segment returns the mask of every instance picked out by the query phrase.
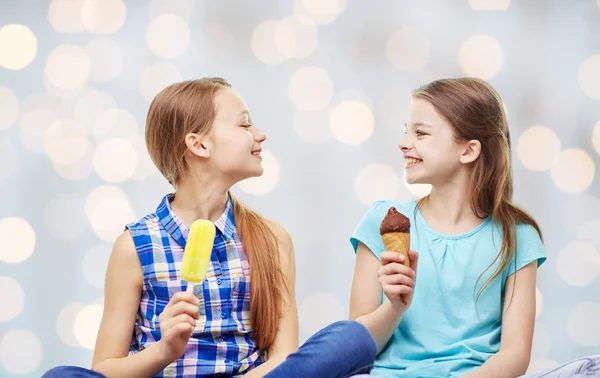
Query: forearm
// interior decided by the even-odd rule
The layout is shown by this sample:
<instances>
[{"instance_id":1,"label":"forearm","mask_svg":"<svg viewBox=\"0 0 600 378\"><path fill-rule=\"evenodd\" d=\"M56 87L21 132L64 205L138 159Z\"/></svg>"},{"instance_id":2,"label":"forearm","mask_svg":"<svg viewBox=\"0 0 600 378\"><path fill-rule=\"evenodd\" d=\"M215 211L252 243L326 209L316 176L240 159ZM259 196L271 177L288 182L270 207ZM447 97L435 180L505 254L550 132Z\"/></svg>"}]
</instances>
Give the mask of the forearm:
<instances>
[{"instance_id":1,"label":"forearm","mask_svg":"<svg viewBox=\"0 0 600 378\"><path fill-rule=\"evenodd\" d=\"M153 377L166 368L172 361L165 361L160 352L160 345L155 343L142 351L122 358L111 358L98 362L93 365L92 369L110 378L119 378L123 377L136 378L140 378Z\"/></svg>"},{"instance_id":2,"label":"forearm","mask_svg":"<svg viewBox=\"0 0 600 378\"><path fill-rule=\"evenodd\" d=\"M369 329L375 340L378 348L378 353L381 352L392 336L399 324L402 317L403 313L394 308L390 302L387 300L374 311L369 314L357 317L355 320L361 323Z\"/></svg>"},{"instance_id":3,"label":"forearm","mask_svg":"<svg viewBox=\"0 0 600 378\"><path fill-rule=\"evenodd\" d=\"M509 378L518 377L526 373L529 364L530 354L520 348L509 349L501 350L486 361L481 367L466 375L462 378L478 378L482 377L491 378Z\"/></svg>"}]
</instances>

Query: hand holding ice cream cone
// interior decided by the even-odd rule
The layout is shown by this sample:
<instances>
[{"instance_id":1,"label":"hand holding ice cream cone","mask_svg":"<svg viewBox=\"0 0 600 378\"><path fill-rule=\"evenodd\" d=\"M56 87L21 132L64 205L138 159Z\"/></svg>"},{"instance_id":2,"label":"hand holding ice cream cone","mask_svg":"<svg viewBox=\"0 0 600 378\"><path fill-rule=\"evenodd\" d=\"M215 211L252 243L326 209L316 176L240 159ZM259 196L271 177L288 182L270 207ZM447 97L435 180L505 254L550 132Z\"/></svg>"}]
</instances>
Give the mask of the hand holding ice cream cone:
<instances>
[{"instance_id":1,"label":"hand holding ice cream cone","mask_svg":"<svg viewBox=\"0 0 600 378\"><path fill-rule=\"evenodd\" d=\"M416 266L418 255L415 251L410 251L410 220L393 207L389 209L380 226L380 234L386 250L381 256L382 268L380 271L380 282L385 293L388 298L394 304L398 297L406 308L412 299L416 275Z\"/></svg>"}]
</instances>

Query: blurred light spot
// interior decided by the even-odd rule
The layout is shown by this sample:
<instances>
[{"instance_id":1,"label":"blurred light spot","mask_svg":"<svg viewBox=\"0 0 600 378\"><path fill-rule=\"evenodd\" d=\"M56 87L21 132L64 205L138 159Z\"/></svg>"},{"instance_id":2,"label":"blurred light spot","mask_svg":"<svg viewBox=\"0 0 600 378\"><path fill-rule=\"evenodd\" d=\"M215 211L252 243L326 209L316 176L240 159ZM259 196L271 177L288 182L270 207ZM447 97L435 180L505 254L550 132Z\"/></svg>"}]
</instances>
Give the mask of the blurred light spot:
<instances>
[{"instance_id":1,"label":"blurred light spot","mask_svg":"<svg viewBox=\"0 0 600 378\"><path fill-rule=\"evenodd\" d=\"M37 39L31 30L24 25L16 24L9 24L0 28L0 67L12 70L17 70L22 69L30 64L35 59L37 48Z\"/></svg>"},{"instance_id":2,"label":"blurred light spot","mask_svg":"<svg viewBox=\"0 0 600 378\"><path fill-rule=\"evenodd\" d=\"M589 97L593 99L600 99L600 54L593 55L586 59L581 65L578 74L578 78L579 84L583 92Z\"/></svg>"},{"instance_id":3,"label":"blurred light spot","mask_svg":"<svg viewBox=\"0 0 600 378\"><path fill-rule=\"evenodd\" d=\"M182 76L174 65L162 62L158 62L143 70L141 82L141 92L144 99L150 104L157 93L158 94L161 90L174 83L182 81Z\"/></svg>"},{"instance_id":4,"label":"blurred light spot","mask_svg":"<svg viewBox=\"0 0 600 378\"><path fill-rule=\"evenodd\" d=\"M36 109L28 113L21 119L20 128L20 139L24 146L29 150L33 152L40 153L44 153L44 139L46 132L54 123L58 121L58 116L52 111L45 109Z\"/></svg>"},{"instance_id":5,"label":"blurred light spot","mask_svg":"<svg viewBox=\"0 0 600 378\"><path fill-rule=\"evenodd\" d=\"M84 0L51 0L48 12L48 18L50 23L55 30L60 33L77 33L85 31L81 15L84 3Z\"/></svg>"},{"instance_id":6,"label":"blurred light spot","mask_svg":"<svg viewBox=\"0 0 600 378\"><path fill-rule=\"evenodd\" d=\"M194 7L195 5L194 0L151 0L149 6L149 15L151 19L155 19L165 14L170 14L181 18L188 23L192 17L194 13Z\"/></svg>"},{"instance_id":7,"label":"blurred light spot","mask_svg":"<svg viewBox=\"0 0 600 378\"><path fill-rule=\"evenodd\" d=\"M592 143L597 153L600 154L600 120L595 126L593 132L592 139Z\"/></svg>"},{"instance_id":8,"label":"blurred light spot","mask_svg":"<svg viewBox=\"0 0 600 378\"><path fill-rule=\"evenodd\" d=\"M501 69L503 65L503 50L499 43L492 37L485 35L475 35L466 40L462 45L460 49L458 62L462 72L469 76L472 76L487 80L495 76Z\"/></svg>"},{"instance_id":9,"label":"blurred light spot","mask_svg":"<svg viewBox=\"0 0 600 378\"><path fill-rule=\"evenodd\" d=\"M294 10L296 14L307 16L312 19L315 23L324 25L329 24L335 20L339 14L345 10L347 1L345 0L294 0Z\"/></svg>"},{"instance_id":10,"label":"blurred light spot","mask_svg":"<svg viewBox=\"0 0 600 378\"><path fill-rule=\"evenodd\" d=\"M5 370L11 373L23 375L31 373L37 369L42 360L42 345L38 337L30 330L18 328L9 330L5 333L0 341L0 360Z\"/></svg>"},{"instance_id":11,"label":"blurred light spot","mask_svg":"<svg viewBox=\"0 0 600 378\"><path fill-rule=\"evenodd\" d=\"M277 27L275 33L275 43L277 48L285 57L299 59L307 57L315 51L318 45L318 28L310 18L297 15L288 17L282 20Z\"/></svg>"},{"instance_id":12,"label":"blurred light spot","mask_svg":"<svg viewBox=\"0 0 600 378\"><path fill-rule=\"evenodd\" d=\"M0 137L0 181L9 177L17 170L18 164L18 153L14 143L8 138L4 137Z\"/></svg>"},{"instance_id":13,"label":"blurred light spot","mask_svg":"<svg viewBox=\"0 0 600 378\"><path fill-rule=\"evenodd\" d=\"M572 308L568 319L567 328L568 333L572 340L583 346L594 347L600 345L600 324L597 319L600 319L600 303L596 302L588 301L579 304Z\"/></svg>"},{"instance_id":14,"label":"blurred light spot","mask_svg":"<svg viewBox=\"0 0 600 378\"><path fill-rule=\"evenodd\" d=\"M476 11L502 11L507 10L510 6L512 0L469 0L469 3L472 9Z\"/></svg>"},{"instance_id":15,"label":"blurred light spot","mask_svg":"<svg viewBox=\"0 0 600 378\"><path fill-rule=\"evenodd\" d=\"M82 268L83 275L92 286L99 288L104 288L104 281L107 267L112 248L110 244L103 244L101 245L97 245L88 250L83 257Z\"/></svg>"},{"instance_id":16,"label":"blurred light spot","mask_svg":"<svg viewBox=\"0 0 600 378\"><path fill-rule=\"evenodd\" d=\"M50 110L55 112L60 111L64 109L63 102L57 97L47 92L35 92L22 100L19 111L21 117L32 111L41 109Z\"/></svg>"},{"instance_id":17,"label":"blurred light spot","mask_svg":"<svg viewBox=\"0 0 600 378\"><path fill-rule=\"evenodd\" d=\"M592 244L582 241L575 241L570 243L560 251L556 267L559 275L563 281L572 286L581 287L587 286L596 280L600 274L600 253L596 250Z\"/></svg>"},{"instance_id":18,"label":"blurred light spot","mask_svg":"<svg viewBox=\"0 0 600 378\"><path fill-rule=\"evenodd\" d=\"M85 27L89 32L99 34L109 34L114 33L120 29L125 22L126 10L126 6L122 0L85 0L82 10L82 20Z\"/></svg>"},{"instance_id":19,"label":"blurred light spot","mask_svg":"<svg viewBox=\"0 0 600 378\"><path fill-rule=\"evenodd\" d=\"M6 217L0 220L0 238L3 246L0 250L0 261L11 264L15 264L23 262L33 254L35 246L36 238L35 232L28 222L24 219L15 217Z\"/></svg>"},{"instance_id":20,"label":"blurred light spot","mask_svg":"<svg viewBox=\"0 0 600 378\"><path fill-rule=\"evenodd\" d=\"M280 21L268 20L263 22L254 29L251 39L251 49L256 58L265 63L272 65L277 65L287 60L289 57L282 53L277 46L283 43L282 38L284 38L282 35L283 31L288 30L288 36L291 35L289 29L280 28ZM279 33L278 42L276 42L276 33ZM293 43L295 44L295 39Z\"/></svg>"},{"instance_id":21,"label":"blurred light spot","mask_svg":"<svg viewBox=\"0 0 600 378\"><path fill-rule=\"evenodd\" d=\"M73 303L68 305L59 312L57 319L56 329L57 333L62 341L67 345L73 347L81 347L81 344L78 342L74 332L73 326L75 319L77 315L85 306L80 303Z\"/></svg>"},{"instance_id":22,"label":"blurred light spot","mask_svg":"<svg viewBox=\"0 0 600 378\"><path fill-rule=\"evenodd\" d=\"M110 81L118 77L123 68L124 62L124 52L120 45L115 40L104 38L97 38L89 42L84 49L90 59L91 66L90 69L90 79L97 82L103 82Z\"/></svg>"},{"instance_id":23,"label":"blurred light spot","mask_svg":"<svg viewBox=\"0 0 600 378\"><path fill-rule=\"evenodd\" d=\"M135 215L128 198L124 192L119 188L114 186L99 186L87 196L85 207L85 212L95 233L101 240L109 242L114 242L119 235L123 232L125 225L135 220Z\"/></svg>"},{"instance_id":24,"label":"blurred light spot","mask_svg":"<svg viewBox=\"0 0 600 378\"><path fill-rule=\"evenodd\" d=\"M151 52L158 57L163 58L174 58L182 54L187 50L190 40L190 31L187 24L182 18L169 14L164 14L152 20L146 32L146 42Z\"/></svg>"},{"instance_id":25,"label":"blurred light spot","mask_svg":"<svg viewBox=\"0 0 600 378\"><path fill-rule=\"evenodd\" d=\"M9 128L17 119L19 111L19 100L12 90L9 88L0 86L0 131Z\"/></svg>"},{"instance_id":26,"label":"blurred light spot","mask_svg":"<svg viewBox=\"0 0 600 378\"><path fill-rule=\"evenodd\" d=\"M124 109L114 109L109 109L99 115L94 125L93 132L94 138L98 143L110 138L130 138L137 135L137 122L131 113Z\"/></svg>"},{"instance_id":27,"label":"blurred light spot","mask_svg":"<svg viewBox=\"0 0 600 378\"><path fill-rule=\"evenodd\" d=\"M426 65L430 58L431 44L428 38L418 30L401 28L391 34L387 41L386 48L387 57L391 64L397 69L404 71L417 71Z\"/></svg>"},{"instance_id":28,"label":"blurred light spot","mask_svg":"<svg viewBox=\"0 0 600 378\"><path fill-rule=\"evenodd\" d=\"M77 181L82 180L88 176L92 172L93 168L93 152L91 148L86 150L84 157L70 164L60 164L53 161L53 166L58 175L65 179L73 181Z\"/></svg>"},{"instance_id":29,"label":"blurred light spot","mask_svg":"<svg viewBox=\"0 0 600 378\"><path fill-rule=\"evenodd\" d=\"M388 199L393 199L398 195L401 185L401 181L394 169L387 165L383 164L370 164L360 170L356 178L355 185L355 190L360 201L366 205L371 205L375 200Z\"/></svg>"},{"instance_id":30,"label":"blurred light spot","mask_svg":"<svg viewBox=\"0 0 600 378\"><path fill-rule=\"evenodd\" d=\"M536 310L535 319L537 320L542 313L543 313L544 301L543 296L539 289L538 289L536 285Z\"/></svg>"},{"instance_id":31,"label":"blurred light spot","mask_svg":"<svg viewBox=\"0 0 600 378\"><path fill-rule=\"evenodd\" d=\"M97 304L92 304L82 308L75 317L73 325L74 334L76 339L83 348L93 350L94 348L98 331L102 317L103 309L103 305Z\"/></svg>"},{"instance_id":32,"label":"blurred light spot","mask_svg":"<svg viewBox=\"0 0 600 378\"><path fill-rule=\"evenodd\" d=\"M305 111L297 109L294 115L294 129L303 141L314 143L321 143L330 139L332 135L329 124L330 120L330 114L328 110L312 111Z\"/></svg>"},{"instance_id":33,"label":"blurred light spot","mask_svg":"<svg viewBox=\"0 0 600 378\"><path fill-rule=\"evenodd\" d=\"M111 138L101 142L96 149L93 160L93 164L96 172L101 179L108 182L118 183L127 180L134 174L137 164L137 152L128 139L120 138Z\"/></svg>"},{"instance_id":34,"label":"blurred light spot","mask_svg":"<svg viewBox=\"0 0 600 378\"><path fill-rule=\"evenodd\" d=\"M47 130L44 139L44 147L45 151L54 163L64 165L73 164L82 159L90 146L86 131L81 126L70 120L60 120L53 123Z\"/></svg>"},{"instance_id":35,"label":"blurred light spot","mask_svg":"<svg viewBox=\"0 0 600 378\"><path fill-rule=\"evenodd\" d=\"M552 178L556 186L561 190L570 193L580 193L589 187L593 181L595 168L593 161L585 151L578 149L566 149L559 154L557 159L552 168L551 173Z\"/></svg>"},{"instance_id":36,"label":"blurred light spot","mask_svg":"<svg viewBox=\"0 0 600 378\"><path fill-rule=\"evenodd\" d=\"M0 276L0 303L3 303L0 307L0 322L6 322L11 320L18 316L22 312L24 303L24 293L19 283L11 277L6 277Z\"/></svg>"},{"instance_id":37,"label":"blurred light spot","mask_svg":"<svg viewBox=\"0 0 600 378\"><path fill-rule=\"evenodd\" d=\"M322 68L311 66L299 68L293 75L290 81L288 89L290 98L295 105L302 110L313 111L322 109L328 105L333 95L333 83L327 72Z\"/></svg>"},{"instance_id":38,"label":"blurred light spot","mask_svg":"<svg viewBox=\"0 0 600 378\"><path fill-rule=\"evenodd\" d=\"M351 145L357 145L363 143L372 135L375 121L373 112L366 104L356 101L343 101L332 110L330 121L331 130L335 138L340 142Z\"/></svg>"},{"instance_id":39,"label":"blurred light spot","mask_svg":"<svg viewBox=\"0 0 600 378\"><path fill-rule=\"evenodd\" d=\"M88 80L90 73L90 59L86 52L79 46L63 44L54 49L48 56L44 70L44 75L54 87L67 91L73 91L81 88Z\"/></svg>"},{"instance_id":40,"label":"blurred light spot","mask_svg":"<svg viewBox=\"0 0 600 378\"><path fill-rule=\"evenodd\" d=\"M81 220L84 216L84 203L83 199L74 195L68 195L62 194L52 199L47 205L45 209L45 222L47 230L52 236L62 240L74 240L83 230L85 225Z\"/></svg>"},{"instance_id":41,"label":"blurred light spot","mask_svg":"<svg viewBox=\"0 0 600 378\"><path fill-rule=\"evenodd\" d=\"M275 45L278 51L282 53L285 57L287 59L291 58L294 54L296 50L296 46L297 42L295 33L292 26L288 23L283 22L279 22L275 30L274 37Z\"/></svg>"},{"instance_id":42,"label":"blurred light spot","mask_svg":"<svg viewBox=\"0 0 600 378\"><path fill-rule=\"evenodd\" d=\"M255 195L263 195L273 190L279 181L280 175L280 166L275 156L270 153L269 151L263 150L261 156L263 160L262 165L265 172L260 176L246 179L238 183L240 189L247 193Z\"/></svg>"},{"instance_id":43,"label":"blurred light spot","mask_svg":"<svg viewBox=\"0 0 600 378\"><path fill-rule=\"evenodd\" d=\"M528 169L534 171L545 171L550 169L561 150L561 143L555 132L550 128L542 126L534 126L529 128L519 137L518 144L518 156L523 165Z\"/></svg>"},{"instance_id":44,"label":"blurred light spot","mask_svg":"<svg viewBox=\"0 0 600 378\"><path fill-rule=\"evenodd\" d=\"M96 123L101 121L99 119L103 113L110 109L116 108L117 104L114 98L113 99L109 93L92 89L85 92L82 95L78 96L73 109L73 119L87 130L92 131Z\"/></svg>"}]
</instances>

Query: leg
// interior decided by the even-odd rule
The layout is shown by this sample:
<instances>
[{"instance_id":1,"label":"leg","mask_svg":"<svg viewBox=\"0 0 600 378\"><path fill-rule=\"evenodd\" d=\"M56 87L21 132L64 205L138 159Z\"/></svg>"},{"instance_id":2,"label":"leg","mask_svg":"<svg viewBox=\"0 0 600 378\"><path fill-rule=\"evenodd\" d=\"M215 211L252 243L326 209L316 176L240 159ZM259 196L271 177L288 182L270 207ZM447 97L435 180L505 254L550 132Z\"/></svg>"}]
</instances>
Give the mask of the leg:
<instances>
[{"instance_id":1,"label":"leg","mask_svg":"<svg viewBox=\"0 0 600 378\"><path fill-rule=\"evenodd\" d=\"M332 324L315 334L301 346L297 352L289 356L283 363L267 374L264 378L302 378L306 377L317 378L343 378L362 373L368 373L371 369L377 353L377 346L370 332L360 323L353 321L341 321Z\"/></svg>"},{"instance_id":2,"label":"leg","mask_svg":"<svg viewBox=\"0 0 600 378\"><path fill-rule=\"evenodd\" d=\"M46 372L41 378L107 378L101 374L88 369L83 368L74 366L60 366L52 369Z\"/></svg>"}]
</instances>

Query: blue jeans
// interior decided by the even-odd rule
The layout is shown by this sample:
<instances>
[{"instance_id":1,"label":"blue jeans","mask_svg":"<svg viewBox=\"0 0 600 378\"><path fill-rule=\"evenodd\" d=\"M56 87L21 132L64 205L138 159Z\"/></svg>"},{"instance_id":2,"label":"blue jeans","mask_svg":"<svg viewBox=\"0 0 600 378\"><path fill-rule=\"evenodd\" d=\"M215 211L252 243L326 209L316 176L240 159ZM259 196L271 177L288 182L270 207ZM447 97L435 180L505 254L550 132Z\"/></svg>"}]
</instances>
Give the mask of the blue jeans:
<instances>
[{"instance_id":1,"label":"blue jeans","mask_svg":"<svg viewBox=\"0 0 600 378\"><path fill-rule=\"evenodd\" d=\"M361 324L354 321L341 321L332 324L315 334L302 345L297 352L291 355L281 364L264 377L269 378L344 378L363 373L367 373L371 370L377 351L377 347L371 333ZM102 374L83 368L71 366L59 366L45 373L41 378L105 378Z\"/></svg>"}]
</instances>

